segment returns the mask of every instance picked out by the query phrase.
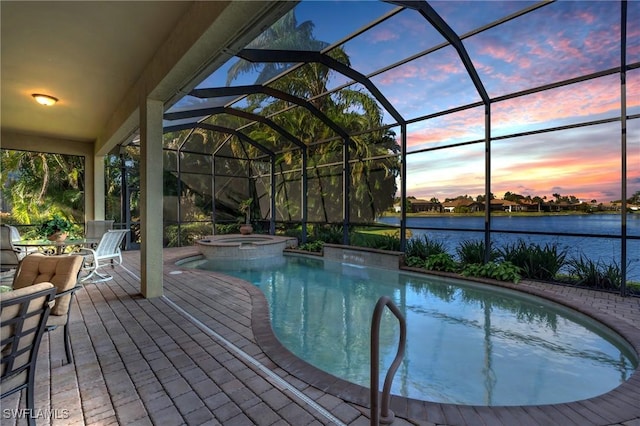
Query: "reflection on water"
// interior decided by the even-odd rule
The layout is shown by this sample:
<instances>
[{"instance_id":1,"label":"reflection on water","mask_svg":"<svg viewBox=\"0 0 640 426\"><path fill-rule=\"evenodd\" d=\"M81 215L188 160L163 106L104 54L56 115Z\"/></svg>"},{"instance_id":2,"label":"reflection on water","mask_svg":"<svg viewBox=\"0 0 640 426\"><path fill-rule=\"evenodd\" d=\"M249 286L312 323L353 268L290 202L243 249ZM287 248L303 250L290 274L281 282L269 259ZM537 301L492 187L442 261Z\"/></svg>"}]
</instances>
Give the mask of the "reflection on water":
<instances>
[{"instance_id":1,"label":"reflection on water","mask_svg":"<svg viewBox=\"0 0 640 426\"><path fill-rule=\"evenodd\" d=\"M503 290L493 291L451 280L348 265L316 259L288 257L279 262L274 261L251 266L244 263L235 266L225 261L225 273L245 279L261 288L269 302L273 329L280 341L295 354L321 369L355 383L369 386L369 351L371 318L374 306L381 295L389 296L404 314L407 321L407 353L393 383L393 393L422 400L479 405L529 405L574 401L605 393L629 378L638 364L637 356L616 336L594 322L567 309L534 298ZM381 324L381 382L395 354L399 332L397 321L387 310ZM220 270L221 265L209 265L203 268Z\"/></svg>"}]
</instances>

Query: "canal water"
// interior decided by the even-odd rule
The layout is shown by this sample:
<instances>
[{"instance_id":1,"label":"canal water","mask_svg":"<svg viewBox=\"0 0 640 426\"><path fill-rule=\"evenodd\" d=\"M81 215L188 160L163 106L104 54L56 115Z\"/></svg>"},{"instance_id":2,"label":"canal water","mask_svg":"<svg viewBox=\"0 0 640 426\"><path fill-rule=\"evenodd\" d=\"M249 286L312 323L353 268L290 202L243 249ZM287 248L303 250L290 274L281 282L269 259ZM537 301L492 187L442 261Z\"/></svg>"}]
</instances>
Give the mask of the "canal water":
<instances>
[{"instance_id":1,"label":"canal water","mask_svg":"<svg viewBox=\"0 0 640 426\"><path fill-rule=\"evenodd\" d=\"M569 257L577 257L581 256L608 264L614 263L621 264L620 256L621 250L621 216L611 214L586 214L582 215L518 216L497 216L491 218L492 238L494 247L498 247L516 242L520 239L543 246L547 244L557 244L559 248L566 248ZM464 240L483 239L484 218L479 216L468 216L449 215L445 216L407 217L407 229L410 229L412 238L421 238L426 235L431 239L443 242L449 253L454 254L456 249ZM640 239L627 239L627 280L640 281ZM628 214L627 219L627 236L640 237L640 214ZM511 234L513 231L582 234L596 234L597 238L554 235ZM396 216L380 217L377 222L396 226L400 226L400 218ZM462 231L450 231L451 227L464 230ZM419 228L445 228L443 230Z\"/></svg>"}]
</instances>

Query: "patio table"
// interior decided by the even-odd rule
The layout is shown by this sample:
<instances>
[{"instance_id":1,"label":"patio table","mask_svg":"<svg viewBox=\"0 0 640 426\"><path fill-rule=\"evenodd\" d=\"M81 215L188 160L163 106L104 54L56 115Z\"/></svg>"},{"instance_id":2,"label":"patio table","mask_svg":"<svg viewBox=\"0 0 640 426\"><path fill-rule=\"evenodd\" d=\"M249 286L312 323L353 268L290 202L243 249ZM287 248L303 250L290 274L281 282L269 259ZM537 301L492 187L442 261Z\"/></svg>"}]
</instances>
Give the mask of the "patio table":
<instances>
[{"instance_id":1,"label":"patio table","mask_svg":"<svg viewBox=\"0 0 640 426\"><path fill-rule=\"evenodd\" d=\"M13 241L13 246L24 247L36 247L45 254L52 255L60 255L64 253L67 247L83 247L94 244L99 243L99 238L84 238L80 239L66 239L62 241L51 241L46 239L32 240L25 240Z\"/></svg>"}]
</instances>

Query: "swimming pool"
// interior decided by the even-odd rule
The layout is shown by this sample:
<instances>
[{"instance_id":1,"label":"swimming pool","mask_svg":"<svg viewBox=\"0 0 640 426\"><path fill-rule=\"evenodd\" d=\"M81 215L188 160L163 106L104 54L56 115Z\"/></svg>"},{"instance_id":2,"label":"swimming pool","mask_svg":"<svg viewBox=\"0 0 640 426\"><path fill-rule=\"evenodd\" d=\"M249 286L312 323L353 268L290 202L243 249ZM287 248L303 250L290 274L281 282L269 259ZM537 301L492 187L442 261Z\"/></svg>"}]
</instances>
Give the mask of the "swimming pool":
<instances>
[{"instance_id":1,"label":"swimming pool","mask_svg":"<svg viewBox=\"0 0 640 426\"><path fill-rule=\"evenodd\" d=\"M603 326L573 311L541 299L502 289L491 290L462 281L349 265L317 259L285 256L283 262L198 262L197 268L217 270L250 281L262 290L269 304L273 331L285 347L314 366L349 381L365 386L369 386L369 350L371 315L378 297L388 295L406 316L408 329L407 353L394 381L392 393L406 397L437 402L479 405L532 405L576 401L605 393L628 379L638 365L637 356L623 340ZM398 322L390 315L385 315L382 322L380 356L384 366L382 376L396 353Z\"/></svg>"}]
</instances>

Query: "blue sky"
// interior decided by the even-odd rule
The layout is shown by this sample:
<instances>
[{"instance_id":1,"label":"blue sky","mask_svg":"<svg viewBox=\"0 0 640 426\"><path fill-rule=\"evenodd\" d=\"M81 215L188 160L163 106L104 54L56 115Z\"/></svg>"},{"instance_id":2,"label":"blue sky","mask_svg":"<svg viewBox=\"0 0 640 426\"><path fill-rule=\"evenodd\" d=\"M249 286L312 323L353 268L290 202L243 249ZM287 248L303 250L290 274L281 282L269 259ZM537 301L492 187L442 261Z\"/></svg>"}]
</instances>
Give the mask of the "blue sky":
<instances>
[{"instance_id":1,"label":"blue sky","mask_svg":"<svg viewBox=\"0 0 640 426\"><path fill-rule=\"evenodd\" d=\"M620 66L620 1L559 1L467 38L463 42L488 94L491 98ZM602 202L614 200L620 197L620 123L595 126L493 142L492 192L500 197L506 191L551 197L554 192ZM620 77L615 75L492 104L492 137L620 116ZM454 49L449 46L372 77L373 82L406 120L479 101L480 97ZM403 10L342 45L354 68L365 75L442 43L445 39L415 11ZM480 146L440 150L408 157L408 195L444 198L464 194L475 196L484 192L484 147ZM312 20L315 38L334 45L372 21L396 10L397 6L375 1L302 1L296 8L297 23ZM477 108L448 116L410 125L407 138L409 152L484 137L484 108ZM460 36L535 3L525 1L447 1L430 3ZM640 120L630 120L628 136L628 193L640 191ZM640 62L640 1L628 2L627 63ZM640 114L640 69L627 72L628 114ZM228 67L236 60L231 60L198 87L224 86ZM255 74L246 74L231 85L254 84ZM330 88L349 81L343 76L333 72ZM391 116L386 113L384 122L393 123Z\"/></svg>"}]
</instances>

